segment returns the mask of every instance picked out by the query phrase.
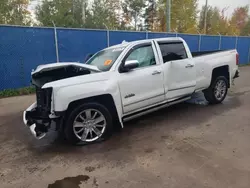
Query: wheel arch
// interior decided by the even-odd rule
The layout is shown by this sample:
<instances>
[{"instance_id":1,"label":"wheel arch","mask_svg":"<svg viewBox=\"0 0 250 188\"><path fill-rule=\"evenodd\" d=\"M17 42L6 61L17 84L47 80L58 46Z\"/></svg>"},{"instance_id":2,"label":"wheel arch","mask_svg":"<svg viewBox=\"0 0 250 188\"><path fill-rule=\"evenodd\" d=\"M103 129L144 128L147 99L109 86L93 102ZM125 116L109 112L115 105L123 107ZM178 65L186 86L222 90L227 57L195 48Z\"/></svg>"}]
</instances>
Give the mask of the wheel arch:
<instances>
[{"instance_id":1,"label":"wheel arch","mask_svg":"<svg viewBox=\"0 0 250 188\"><path fill-rule=\"evenodd\" d=\"M68 113L73 109L80 104L95 102L95 103L99 103L105 106L110 112L112 116L113 120L114 126L119 126L123 128L123 123L122 125L121 119L118 112L115 101L112 95L110 94L101 94L103 95L99 95L85 98L77 100L70 102L66 111L66 113Z\"/></svg>"},{"instance_id":2,"label":"wheel arch","mask_svg":"<svg viewBox=\"0 0 250 188\"><path fill-rule=\"evenodd\" d=\"M212 70L212 77L210 85L211 85L216 78L220 76L225 76L228 81L228 86L230 89L230 79L229 66L227 65L222 65L224 66L216 67Z\"/></svg>"}]
</instances>

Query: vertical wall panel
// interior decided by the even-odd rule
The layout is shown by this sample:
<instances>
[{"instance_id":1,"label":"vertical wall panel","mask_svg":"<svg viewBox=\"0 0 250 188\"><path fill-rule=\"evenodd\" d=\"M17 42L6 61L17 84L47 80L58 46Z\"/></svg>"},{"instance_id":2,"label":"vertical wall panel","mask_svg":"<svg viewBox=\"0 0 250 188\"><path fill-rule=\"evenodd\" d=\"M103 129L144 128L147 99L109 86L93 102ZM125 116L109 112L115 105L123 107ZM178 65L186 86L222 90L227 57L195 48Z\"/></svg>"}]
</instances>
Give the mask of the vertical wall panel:
<instances>
[{"instance_id":1,"label":"vertical wall panel","mask_svg":"<svg viewBox=\"0 0 250 188\"><path fill-rule=\"evenodd\" d=\"M200 50L199 49L199 35L193 35L183 34L179 34L178 36L183 38L187 43L189 47L192 52Z\"/></svg>"},{"instance_id":2,"label":"vertical wall panel","mask_svg":"<svg viewBox=\"0 0 250 188\"><path fill-rule=\"evenodd\" d=\"M119 44L123 41L124 41L124 40L128 42L136 40L141 40L146 39L146 33L142 32L131 32L115 31L110 31L110 45L114 45Z\"/></svg>"},{"instance_id":3,"label":"vertical wall panel","mask_svg":"<svg viewBox=\"0 0 250 188\"><path fill-rule=\"evenodd\" d=\"M246 37L239 37L238 40L237 51L239 52L240 58L240 64L245 64L250 63L248 57L249 59L249 54L250 42L250 38Z\"/></svg>"},{"instance_id":4,"label":"vertical wall panel","mask_svg":"<svg viewBox=\"0 0 250 188\"><path fill-rule=\"evenodd\" d=\"M235 47L236 41L236 37L232 36L222 36L222 42L221 46L222 50L224 50L235 49L236 45Z\"/></svg>"},{"instance_id":5,"label":"vertical wall panel","mask_svg":"<svg viewBox=\"0 0 250 188\"><path fill-rule=\"evenodd\" d=\"M219 36L210 36L202 35L201 42L201 51L208 51L219 50L220 38Z\"/></svg>"},{"instance_id":6,"label":"vertical wall panel","mask_svg":"<svg viewBox=\"0 0 250 188\"><path fill-rule=\"evenodd\" d=\"M0 26L0 90L12 88L18 88L28 86L30 85L30 76L31 70L36 68L38 65L56 62L56 54L54 32L54 28L23 27L9 26ZM78 62L83 62L87 54L92 54L102 49L107 47L107 31L103 30L93 30L69 29L59 28L57 31L58 35L59 55L60 61L67 62L71 61ZM144 40L148 35L148 39L168 37L176 37L175 33L132 32L120 31L109 31L110 45L120 44L124 39L125 41ZM240 64L250 63L249 59L250 37L239 37L238 42L237 49L240 55ZM219 50L219 36L206 36L202 35L201 46L201 51ZM199 35L178 34L178 37L182 37L188 44L192 52L193 51L199 51ZM221 50L235 49L236 37L232 36L222 36L221 43Z\"/></svg>"},{"instance_id":7,"label":"vertical wall panel","mask_svg":"<svg viewBox=\"0 0 250 188\"><path fill-rule=\"evenodd\" d=\"M86 30L66 29L58 29L58 39L59 53L60 61L67 62L73 61L77 62L81 62L83 63L86 57L86 55L95 53L100 50L107 47L107 33L106 31L96 30Z\"/></svg>"},{"instance_id":8,"label":"vertical wall panel","mask_svg":"<svg viewBox=\"0 0 250 188\"><path fill-rule=\"evenodd\" d=\"M172 37L176 37L176 34L164 33L156 33L148 32L148 38L151 39L157 38Z\"/></svg>"},{"instance_id":9,"label":"vertical wall panel","mask_svg":"<svg viewBox=\"0 0 250 188\"><path fill-rule=\"evenodd\" d=\"M37 67L38 65L43 64L54 62L56 61L56 55L55 51L53 29L41 28L12 27L6 26L1 26L0 29L0 76L0 90L11 88L17 88L26 86L30 85L30 78L31 70Z\"/></svg>"}]
</instances>

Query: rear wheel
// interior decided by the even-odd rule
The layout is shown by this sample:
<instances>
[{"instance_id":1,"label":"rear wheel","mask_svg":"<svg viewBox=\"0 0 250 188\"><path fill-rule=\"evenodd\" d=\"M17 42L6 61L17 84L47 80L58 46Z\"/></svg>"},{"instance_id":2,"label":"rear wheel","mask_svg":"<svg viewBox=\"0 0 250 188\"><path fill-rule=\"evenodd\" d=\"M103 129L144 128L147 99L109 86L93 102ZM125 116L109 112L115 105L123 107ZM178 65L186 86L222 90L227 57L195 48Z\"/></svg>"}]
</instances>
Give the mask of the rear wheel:
<instances>
[{"instance_id":1,"label":"rear wheel","mask_svg":"<svg viewBox=\"0 0 250 188\"><path fill-rule=\"evenodd\" d=\"M112 134L113 126L111 114L109 112L106 107L98 103L87 103L78 106L71 112L69 114L66 121L65 130L65 134L66 138L69 142L73 144L77 144L81 143L86 144L92 143L105 140L107 138Z\"/></svg>"},{"instance_id":2,"label":"rear wheel","mask_svg":"<svg viewBox=\"0 0 250 188\"><path fill-rule=\"evenodd\" d=\"M211 104L218 104L222 102L225 98L227 94L228 90L228 81L224 76L220 76L218 77L212 81L212 83L209 88L204 91L204 95L207 101Z\"/></svg>"}]
</instances>

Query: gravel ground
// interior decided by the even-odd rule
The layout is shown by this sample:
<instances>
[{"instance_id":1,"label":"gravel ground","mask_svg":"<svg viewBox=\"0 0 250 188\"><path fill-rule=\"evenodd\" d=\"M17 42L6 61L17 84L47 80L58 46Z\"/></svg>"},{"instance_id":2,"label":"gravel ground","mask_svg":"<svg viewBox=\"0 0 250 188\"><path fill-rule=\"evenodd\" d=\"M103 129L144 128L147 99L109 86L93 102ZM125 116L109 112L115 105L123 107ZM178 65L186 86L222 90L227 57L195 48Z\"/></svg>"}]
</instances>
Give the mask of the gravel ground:
<instances>
[{"instance_id":1,"label":"gravel ground","mask_svg":"<svg viewBox=\"0 0 250 188\"><path fill-rule=\"evenodd\" d=\"M28 107L34 100L34 96L26 96L0 99L0 187L9 188L26 188L30 187L41 188L62 188L99 187L103 188L130 187L139 188L143 187L194 188L211 187L226 188L235 187L239 188L250 187L250 83L250 67L243 67L241 71L241 77L235 81L236 85L231 88L229 95L223 104L213 106L207 105L201 94L196 95L191 101L168 108L127 123L122 131L115 133L112 138L105 142L87 146L68 146L56 139L56 133L51 133L45 140L35 140L22 122L22 111Z\"/></svg>"}]
</instances>

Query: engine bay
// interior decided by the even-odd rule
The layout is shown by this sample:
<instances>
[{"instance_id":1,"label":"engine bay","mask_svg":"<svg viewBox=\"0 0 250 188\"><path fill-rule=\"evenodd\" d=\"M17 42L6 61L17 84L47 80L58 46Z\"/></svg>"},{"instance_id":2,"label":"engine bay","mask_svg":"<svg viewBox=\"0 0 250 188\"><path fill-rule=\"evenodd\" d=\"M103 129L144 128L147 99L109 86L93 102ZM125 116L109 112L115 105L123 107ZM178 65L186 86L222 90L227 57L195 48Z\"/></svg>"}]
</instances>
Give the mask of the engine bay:
<instances>
[{"instance_id":1,"label":"engine bay","mask_svg":"<svg viewBox=\"0 0 250 188\"><path fill-rule=\"evenodd\" d=\"M59 67L47 70L43 70L32 75L32 84L33 84L38 87L42 87L45 84L51 82L68 78L73 77L80 76L84 75L91 74L91 71L85 68L73 65L69 65L67 66Z\"/></svg>"}]
</instances>

